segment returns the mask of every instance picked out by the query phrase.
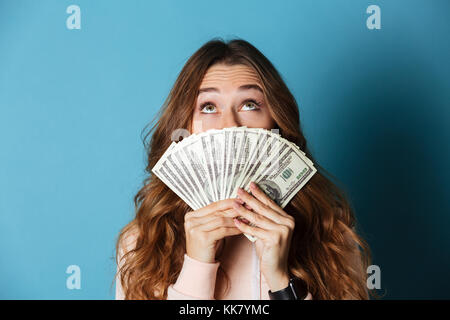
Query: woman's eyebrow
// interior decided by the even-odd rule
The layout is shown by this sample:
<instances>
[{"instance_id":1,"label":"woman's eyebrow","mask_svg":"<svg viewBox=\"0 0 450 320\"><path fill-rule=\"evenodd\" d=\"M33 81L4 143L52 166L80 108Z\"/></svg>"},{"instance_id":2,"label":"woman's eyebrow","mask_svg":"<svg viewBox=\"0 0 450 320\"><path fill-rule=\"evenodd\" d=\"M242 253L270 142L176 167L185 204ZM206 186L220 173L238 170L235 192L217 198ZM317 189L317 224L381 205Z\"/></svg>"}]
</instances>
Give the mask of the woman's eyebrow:
<instances>
[{"instance_id":1,"label":"woman's eyebrow","mask_svg":"<svg viewBox=\"0 0 450 320\"><path fill-rule=\"evenodd\" d=\"M241 91L255 89L263 93L263 91L259 85L255 84L246 84L248 85L243 85L238 88L238 91ZM216 88L212 87L207 87L205 88L200 88L198 92L198 96L200 93L207 92L217 92L221 91Z\"/></svg>"},{"instance_id":2,"label":"woman's eyebrow","mask_svg":"<svg viewBox=\"0 0 450 320\"><path fill-rule=\"evenodd\" d=\"M259 85L255 84L249 84L241 86L238 89L239 91L248 90L254 89L260 91L262 94L263 92L263 91Z\"/></svg>"}]
</instances>

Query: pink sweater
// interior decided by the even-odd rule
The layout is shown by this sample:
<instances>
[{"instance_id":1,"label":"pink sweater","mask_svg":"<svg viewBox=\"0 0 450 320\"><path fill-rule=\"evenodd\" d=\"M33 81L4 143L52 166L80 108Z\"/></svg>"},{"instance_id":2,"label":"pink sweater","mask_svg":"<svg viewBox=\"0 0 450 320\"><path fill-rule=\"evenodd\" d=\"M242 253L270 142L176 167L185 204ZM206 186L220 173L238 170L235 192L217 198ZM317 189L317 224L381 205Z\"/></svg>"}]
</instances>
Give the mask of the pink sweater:
<instances>
[{"instance_id":1,"label":"pink sweater","mask_svg":"<svg viewBox=\"0 0 450 320\"><path fill-rule=\"evenodd\" d=\"M225 245L219 261L215 263L204 263L191 258L186 253L184 256L184 262L180 273L175 283L169 286L167 300L184 300L188 299L201 300L210 300L214 299L223 300L268 300L268 285L259 269L259 262L256 253L254 244L243 235L239 235L226 238ZM116 281L116 299L124 299L124 294L120 285L120 281ZM229 277L229 289L225 293L226 280L222 273L217 273L220 264ZM311 300L312 296L309 292L305 300ZM127 247L133 242L132 238Z\"/></svg>"}]
</instances>

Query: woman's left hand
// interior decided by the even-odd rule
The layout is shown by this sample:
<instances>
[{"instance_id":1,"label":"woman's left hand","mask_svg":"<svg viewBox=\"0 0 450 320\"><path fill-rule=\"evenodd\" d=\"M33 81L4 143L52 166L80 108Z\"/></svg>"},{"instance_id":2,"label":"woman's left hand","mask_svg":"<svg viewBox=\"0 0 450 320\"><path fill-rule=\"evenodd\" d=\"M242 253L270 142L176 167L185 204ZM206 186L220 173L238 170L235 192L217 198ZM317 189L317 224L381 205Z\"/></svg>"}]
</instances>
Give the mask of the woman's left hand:
<instances>
[{"instance_id":1,"label":"woman's left hand","mask_svg":"<svg viewBox=\"0 0 450 320\"><path fill-rule=\"evenodd\" d=\"M245 206L235 200L234 208L239 215L255 225L255 226L248 225L234 218L236 226L245 233L259 238L255 242L257 254L260 260L260 268L272 292L283 289L288 286L289 282L288 264L287 263L290 244L295 224L295 219L287 213L271 199L253 182L250 185L251 194L242 189L238 189L238 196L245 204Z\"/></svg>"}]
</instances>

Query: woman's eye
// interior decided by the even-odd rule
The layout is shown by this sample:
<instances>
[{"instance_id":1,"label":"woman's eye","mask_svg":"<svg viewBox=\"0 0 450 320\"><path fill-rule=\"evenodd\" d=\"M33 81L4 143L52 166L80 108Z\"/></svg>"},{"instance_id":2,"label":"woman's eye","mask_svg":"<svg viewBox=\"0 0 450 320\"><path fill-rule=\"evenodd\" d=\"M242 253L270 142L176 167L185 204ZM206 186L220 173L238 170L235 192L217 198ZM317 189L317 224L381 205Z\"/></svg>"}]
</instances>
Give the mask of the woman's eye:
<instances>
[{"instance_id":1,"label":"woman's eye","mask_svg":"<svg viewBox=\"0 0 450 320\"><path fill-rule=\"evenodd\" d=\"M201 112L204 113L215 113L216 111L215 112L216 107L215 106L211 104L206 104L208 105L204 105L201 109Z\"/></svg>"},{"instance_id":2,"label":"woman's eye","mask_svg":"<svg viewBox=\"0 0 450 320\"><path fill-rule=\"evenodd\" d=\"M258 109L258 107L256 103L249 101L250 102L246 102L242 108L242 110L244 110L245 111ZM248 106L250 107L245 107Z\"/></svg>"}]
</instances>

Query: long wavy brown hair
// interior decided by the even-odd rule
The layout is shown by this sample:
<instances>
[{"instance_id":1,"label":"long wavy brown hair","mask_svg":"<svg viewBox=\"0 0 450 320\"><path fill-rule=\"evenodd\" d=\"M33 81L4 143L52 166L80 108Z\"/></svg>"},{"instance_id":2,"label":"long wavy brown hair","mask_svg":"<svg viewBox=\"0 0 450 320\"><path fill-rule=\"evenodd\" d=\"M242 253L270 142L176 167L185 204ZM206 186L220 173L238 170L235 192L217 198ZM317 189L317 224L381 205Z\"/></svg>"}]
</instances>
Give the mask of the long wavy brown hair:
<instances>
[{"instance_id":1,"label":"long wavy brown hair","mask_svg":"<svg viewBox=\"0 0 450 320\"><path fill-rule=\"evenodd\" d=\"M116 262L118 266L118 277L126 299L167 299L167 287L176 281L182 267L185 249L184 215L190 208L150 171L172 142L172 136L176 129L190 129L199 87L208 68L217 63L232 65L240 64L252 67L259 76L270 112L282 136L298 145L315 164L317 172L283 210L294 217L296 222L289 253L288 263L291 274L304 280L314 299L369 299L377 293L367 289L366 281L367 277L366 269L371 263L371 254L369 246L357 232L355 215L344 191L331 181L336 179L318 164L308 149L307 142L301 129L298 105L279 73L268 59L254 46L242 39L224 40L215 38L205 44L190 57L182 69L160 111L146 127L154 123L143 139L147 155L146 177L141 188L134 197L135 217L121 230L116 243Z\"/></svg>"}]
</instances>

